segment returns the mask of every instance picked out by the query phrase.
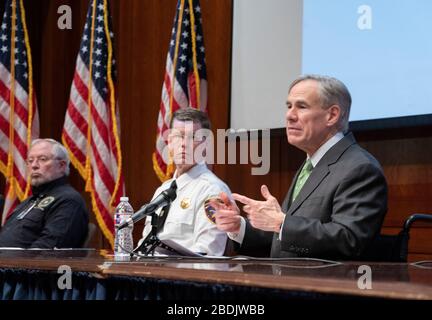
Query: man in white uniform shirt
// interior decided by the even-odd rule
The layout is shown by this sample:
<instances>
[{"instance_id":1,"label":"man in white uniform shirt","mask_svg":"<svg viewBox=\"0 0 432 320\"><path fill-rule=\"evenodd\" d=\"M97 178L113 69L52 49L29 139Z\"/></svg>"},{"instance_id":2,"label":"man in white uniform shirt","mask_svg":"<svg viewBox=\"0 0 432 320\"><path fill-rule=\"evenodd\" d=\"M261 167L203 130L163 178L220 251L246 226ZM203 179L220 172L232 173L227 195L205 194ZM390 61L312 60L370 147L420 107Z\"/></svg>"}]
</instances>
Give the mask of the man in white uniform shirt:
<instances>
[{"instance_id":1,"label":"man in white uniform shirt","mask_svg":"<svg viewBox=\"0 0 432 320\"><path fill-rule=\"evenodd\" d=\"M175 179L177 187L177 198L172 202L166 219L157 235L160 240L172 240L192 251L214 256L224 254L227 238L226 233L217 229L213 218L210 213L206 213L205 208L206 201L217 196L222 192L230 193L228 186L211 172L203 160L196 159L194 153L199 148L203 148L206 141L201 129L210 129L210 123L206 114L198 110L189 108L179 110L173 114L170 126L170 133L168 137L168 148L176 169L173 178L166 181L157 189L153 197L154 198L169 187ZM141 242L148 236L151 230L151 218L147 218ZM161 220L162 208L158 212Z\"/></svg>"}]
</instances>

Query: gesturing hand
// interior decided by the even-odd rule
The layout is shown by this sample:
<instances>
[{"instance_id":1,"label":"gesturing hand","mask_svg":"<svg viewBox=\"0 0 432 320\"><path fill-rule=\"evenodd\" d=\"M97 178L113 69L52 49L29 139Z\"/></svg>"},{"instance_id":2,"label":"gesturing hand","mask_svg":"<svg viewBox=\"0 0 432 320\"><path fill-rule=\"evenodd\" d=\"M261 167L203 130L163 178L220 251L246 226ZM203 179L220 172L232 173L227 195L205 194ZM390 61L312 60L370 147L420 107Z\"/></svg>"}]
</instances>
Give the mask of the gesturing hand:
<instances>
[{"instance_id":1,"label":"gesturing hand","mask_svg":"<svg viewBox=\"0 0 432 320\"><path fill-rule=\"evenodd\" d=\"M216 222L217 229L227 232L235 233L239 233L241 224L240 210L235 203L235 202L230 199L229 198L226 193L222 192L219 194L220 199L213 199L209 200L209 204L216 210L214 215Z\"/></svg>"},{"instance_id":2,"label":"gesturing hand","mask_svg":"<svg viewBox=\"0 0 432 320\"><path fill-rule=\"evenodd\" d=\"M285 215L282 210L276 198L271 195L266 185L261 185L261 193L265 200L266 201L260 201L252 199L242 195L233 193L233 198L238 201L244 204L243 209L247 214L250 222L253 227L266 231L270 231L279 233L282 222L283 223Z\"/></svg>"}]
</instances>

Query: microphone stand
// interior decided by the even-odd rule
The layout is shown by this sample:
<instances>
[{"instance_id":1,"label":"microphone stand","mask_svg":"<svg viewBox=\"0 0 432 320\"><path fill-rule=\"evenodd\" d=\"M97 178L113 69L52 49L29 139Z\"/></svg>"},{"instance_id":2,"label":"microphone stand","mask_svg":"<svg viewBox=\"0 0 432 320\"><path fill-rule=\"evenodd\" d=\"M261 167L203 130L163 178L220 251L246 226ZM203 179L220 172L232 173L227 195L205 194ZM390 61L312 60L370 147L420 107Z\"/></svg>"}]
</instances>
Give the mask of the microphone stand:
<instances>
[{"instance_id":1,"label":"microphone stand","mask_svg":"<svg viewBox=\"0 0 432 320\"><path fill-rule=\"evenodd\" d=\"M162 242L157 236L158 228L158 220L160 217L154 211L151 215L152 219L151 226L151 231L149 235L137 248L133 250L133 253L143 252L144 256L148 257L149 255L154 256L155 249L158 247L162 248L178 255L180 255L175 249Z\"/></svg>"},{"instance_id":2,"label":"microphone stand","mask_svg":"<svg viewBox=\"0 0 432 320\"><path fill-rule=\"evenodd\" d=\"M137 248L133 250L134 253L141 252L143 252L145 256L147 256L151 253L152 256L154 256L154 252L156 248L161 242L157 235L158 216L154 210L151 215L151 230L150 234Z\"/></svg>"},{"instance_id":3,"label":"microphone stand","mask_svg":"<svg viewBox=\"0 0 432 320\"><path fill-rule=\"evenodd\" d=\"M150 246L144 253L147 257L150 253L153 257L154 256L154 252L156 248L161 242L159 238L157 236L157 229L159 217L158 216L154 211L151 216L152 217L150 237L147 241L148 243L144 245L147 246L145 247Z\"/></svg>"},{"instance_id":4,"label":"microphone stand","mask_svg":"<svg viewBox=\"0 0 432 320\"><path fill-rule=\"evenodd\" d=\"M172 252L176 252L175 250L162 242L157 236L159 219L161 218L157 213L156 215L156 210L152 210L151 217L152 221L151 222L151 232L137 248L133 250L133 253L143 252L145 256L150 255L154 257L155 249L159 246L163 248ZM163 192L168 192L169 206L170 206L172 202L176 197L175 193L177 188L176 182L174 180L169 189ZM161 214L169 215L168 212L163 212L166 210L162 208ZM164 218L166 219L166 215Z\"/></svg>"}]
</instances>

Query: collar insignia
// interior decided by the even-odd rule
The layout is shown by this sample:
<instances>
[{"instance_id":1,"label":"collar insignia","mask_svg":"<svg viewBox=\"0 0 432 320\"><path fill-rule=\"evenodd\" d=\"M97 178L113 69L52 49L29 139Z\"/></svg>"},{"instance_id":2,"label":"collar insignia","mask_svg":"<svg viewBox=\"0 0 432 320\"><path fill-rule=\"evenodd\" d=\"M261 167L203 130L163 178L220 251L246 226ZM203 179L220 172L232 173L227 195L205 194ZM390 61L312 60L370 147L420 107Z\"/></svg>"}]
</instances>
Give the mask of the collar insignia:
<instances>
[{"instance_id":1,"label":"collar insignia","mask_svg":"<svg viewBox=\"0 0 432 320\"><path fill-rule=\"evenodd\" d=\"M49 205L55 200L55 198L51 196L49 196L44 198L38 203L38 205L36 207L42 210Z\"/></svg>"}]
</instances>

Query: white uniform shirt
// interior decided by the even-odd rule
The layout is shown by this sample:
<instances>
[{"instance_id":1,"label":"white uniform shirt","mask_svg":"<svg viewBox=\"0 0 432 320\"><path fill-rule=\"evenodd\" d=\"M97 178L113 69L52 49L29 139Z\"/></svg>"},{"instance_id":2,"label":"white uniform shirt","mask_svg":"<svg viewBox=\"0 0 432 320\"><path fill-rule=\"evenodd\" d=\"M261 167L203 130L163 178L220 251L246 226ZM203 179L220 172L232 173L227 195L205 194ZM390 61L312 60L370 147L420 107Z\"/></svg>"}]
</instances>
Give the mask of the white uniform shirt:
<instances>
[{"instance_id":1,"label":"white uniform shirt","mask_svg":"<svg viewBox=\"0 0 432 320\"><path fill-rule=\"evenodd\" d=\"M162 230L158 234L158 239L163 240L170 239L187 248L192 251L214 256L220 256L224 254L227 238L226 233L217 229L215 225L206 214L204 207L204 202L210 198L217 197L222 191L230 195L230 191L226 184L217 177L207 168L206 164L202 163L196 165L176 179L177 189L177 197L172 203L169 212ZM164 182L155 192L153 199L163 191L169 188L173 180L173 178ZM151 232L151 219L149 216L146 221L141 241ZM160 214L163 209L159 209L156 213Z\"/></svg>"}]
</instances>

